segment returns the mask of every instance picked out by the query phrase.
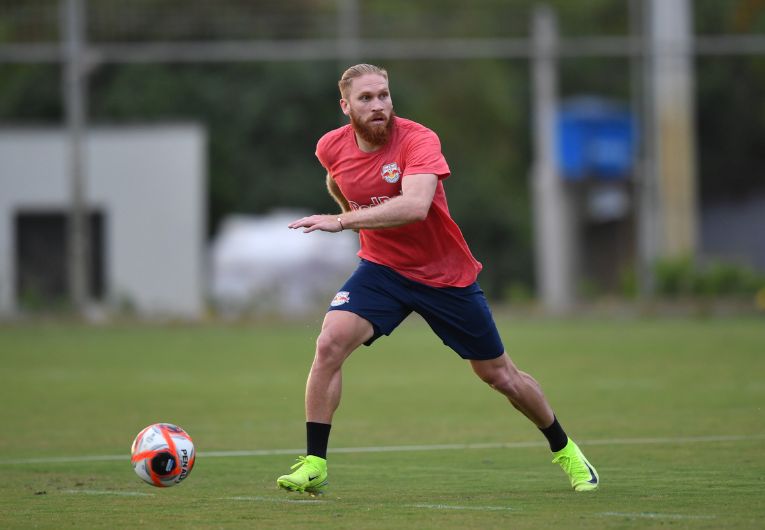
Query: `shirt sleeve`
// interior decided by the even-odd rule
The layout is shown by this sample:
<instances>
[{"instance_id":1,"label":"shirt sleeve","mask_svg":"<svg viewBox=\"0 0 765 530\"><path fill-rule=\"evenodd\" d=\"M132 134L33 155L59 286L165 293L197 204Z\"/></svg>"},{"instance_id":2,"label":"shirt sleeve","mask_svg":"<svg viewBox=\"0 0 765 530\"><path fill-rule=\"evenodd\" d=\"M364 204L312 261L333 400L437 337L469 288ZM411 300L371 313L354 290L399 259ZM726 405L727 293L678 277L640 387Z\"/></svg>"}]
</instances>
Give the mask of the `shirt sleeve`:
<instances>
[{"instance_id":1,"label":"shirt sleeve","mask_svg":"<svg viewBox=\"0 0 765 530\"><path fill-rule=\"evenodd\" d=\"M406 151L406 163L403 176L414 174L434 174L440 179L444 179L450 175L450 169L441 151L441 145L438 137L433 131L427 130L416 135L409 144Z\"/></svg>"},{"instance_id":2,"label":"shirt sleeve","mask_svg":"<svg viewBox=\"0 0 765 530\"><path fill-rule=\"evenodd\" d=\"M328 140L328 136L324 135L318 140L316 148L315 155L323 167L330 173L330 163L328 151L327 146Z\"/></svg>"}]
</instances>

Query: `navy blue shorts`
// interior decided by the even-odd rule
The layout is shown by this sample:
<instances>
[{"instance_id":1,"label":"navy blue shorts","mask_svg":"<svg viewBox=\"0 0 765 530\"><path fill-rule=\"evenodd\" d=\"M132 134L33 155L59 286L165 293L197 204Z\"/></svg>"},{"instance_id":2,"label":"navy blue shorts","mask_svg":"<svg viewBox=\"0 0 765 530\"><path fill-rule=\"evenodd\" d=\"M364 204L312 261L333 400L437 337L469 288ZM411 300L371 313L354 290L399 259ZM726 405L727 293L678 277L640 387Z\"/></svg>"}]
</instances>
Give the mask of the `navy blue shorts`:
<instances>
[{"instance_id":1,"label":"navy blue shorts","mask_svg":"<svg viewBox=\"0 0 765 530\"><path fill-rule=\"evenodd\" d=\"M413 311L421 315L443 342L465 359L486 360L497 358L505 351L485 297L477 282L467 287L436 288L408 279L388 267L373 263L362 259L358 267L334 298L328 310L340 310L352 312L369 321L374 329L374 335L364 344L369 345L382 335L388 335Z\"/></svg>"}]
</instances>

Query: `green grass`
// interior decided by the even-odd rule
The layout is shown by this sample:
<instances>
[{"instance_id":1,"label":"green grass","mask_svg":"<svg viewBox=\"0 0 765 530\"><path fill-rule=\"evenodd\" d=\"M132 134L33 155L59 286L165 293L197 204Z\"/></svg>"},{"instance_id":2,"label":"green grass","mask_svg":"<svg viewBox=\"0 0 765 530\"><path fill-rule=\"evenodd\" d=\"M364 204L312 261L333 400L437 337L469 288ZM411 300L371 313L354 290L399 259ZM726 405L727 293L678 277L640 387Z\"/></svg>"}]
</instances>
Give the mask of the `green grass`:
<instances>
[{"instance_id":1,"label":"green grass","mask_svg":"<svg viewBox=\"0 0 765 530\"><path fill-rule=\"evenodd\" d=\"M589 319L555 320L499 319L505 345L518 365L538 378L565 428L577 440L601 475L603 489L593 494L574 494L535 428L472 374L464 362L441 344L418 318L408 320L393 336L355 353L345 367L343 403L335 418L331 443L329 492L321 500L277 491L274 483L299 453L258 456L204 456L213 451L302 449L304 441L302 392L319 324L160 326L127 325L96 327L62 324L4 326L0 335L0 528L324 528L328 529L649 528L761 528L765 512L765 468L762 457L765 428L765 320L753 317L716 319ZM157 490L140 481L129 466L129 444L142 427L157 420L181 424L193 437L200 455L189 479L178 487ZM488 444L483 448L342 452L341 448L431 445ZM55 461L57 457L85 457L123 455L123 460Z\"/></svg>"}]
</instances>

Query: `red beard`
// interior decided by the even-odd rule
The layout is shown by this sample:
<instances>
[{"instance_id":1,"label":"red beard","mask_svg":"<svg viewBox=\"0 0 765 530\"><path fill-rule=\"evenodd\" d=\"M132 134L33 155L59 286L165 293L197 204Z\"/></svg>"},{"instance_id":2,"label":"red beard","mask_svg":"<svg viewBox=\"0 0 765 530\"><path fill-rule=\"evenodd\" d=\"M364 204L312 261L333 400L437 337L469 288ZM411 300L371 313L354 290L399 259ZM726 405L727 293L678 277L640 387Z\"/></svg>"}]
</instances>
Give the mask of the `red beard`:
<instances>
[{"instance_id":1,"label":"red beard","mask_svg":"<svg viewBox=\"0 0 765 530\"><path fill-rule=\"evenodd\" d=\"M390 116L384 125L371 123L370 120L380 116L380 114L371 116L367 122L362 122L354 112L350 111L351 124L355 132L367 143L373 146L378 147L387 143L391 133L395 116L395 112L391 110Z\"/></svg>"}]
</instances>

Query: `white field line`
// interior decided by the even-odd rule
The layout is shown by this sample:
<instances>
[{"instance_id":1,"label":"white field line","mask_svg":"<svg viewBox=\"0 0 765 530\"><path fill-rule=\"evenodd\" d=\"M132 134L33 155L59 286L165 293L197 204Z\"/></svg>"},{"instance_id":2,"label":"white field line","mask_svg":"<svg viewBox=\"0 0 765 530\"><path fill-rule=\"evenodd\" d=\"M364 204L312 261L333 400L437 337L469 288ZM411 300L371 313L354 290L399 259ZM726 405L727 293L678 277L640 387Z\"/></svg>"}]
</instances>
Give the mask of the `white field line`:
<instances>
[{"instance_id":1,"label":"white field line","mask_svg":"<svg viewBox=\"0 0 765 530\"><path fill-rule=\"evenodd\" d=\"M715 515L695 515L640 512L633 513L625 512L602 512L597 515L608 517L655 519L682 520L715 519ZM420 503L403 505L407 507L436 510L499 511L515 511L513 507L499 506L473 506L442 504L429 504ZM280 504L325 504L332 500L308 499L288 499L257 496L233 496L219 498L222 500L275 503ZM132 497L147 496L155 496L151 493L147 493L124 491L94 490L83 490L69 489L62 492L68 494L99 495L126 496Z\"/></svg>"},{"instance_id":2,"label":"white field line","mask_svg":"<svg viewBox=\"0 0 765 530\"><path fill-rule=\"evenodd\" d=\"M545 441L528 442L471 443L463 444L403 445L333 448L329 451L333 454L375 453L454 450L509 449L548 447ZM621 445L656 445L751 441L765 439L765 433L756 435L720 435L685 437L623 438L578 441L580 446ZM129 460L129 454L121 455L95 455L29 458L0 460L0 465L43 464L109 461L122 461ZM304 449L266 449L264 450L218 451L201 452L197 455L201 458L232 457L253 457L304 454Z\"/></svg>"},{"instance_id":3,"label":"white field line","mask_svg":"<svg viewBox=\"0 0 765 530\"><path fill-rule=\"evenodd\" d=\"M643 512L602 512L595 515L610 517L679 520L698 520L715 519L716 515L695 515ZM405 507L434 510L475 511L518 511L514 508L505 506L474 506L443 504L434 504L419 503L402 505ZM256 496L234 496L219 498L222 500L287 504L324 504L333 502L328 499L291 499ZM77 491L68 491L73 493Z\"/></svg>"},{"instance_id":4,"label":"white field line","mask_svg":"<svg viewBox=\"0 0 765 530\"><path fill-rule=\"evenodd\" d=\"M287 503L292 504L322 504L331 503L332 501L328 499L288 499L257 496L235 496L219 498L225 500L255 502L278 503L283 504ZM484 511L510 511L515 510L511 507L497 506L472 506L441 504L408 504L403 506L414 508L440 510L461 510Z\"/></svg>"},{"instance_id":5,"label":"white field line","mask_svg":"<svg viewBox=\"0 0 765 530\"><path fill-rule=\"evenodd\" d=\"M325 504L333 502L328 499L291 499L277 498L258 496L235 496L219 498L223 500L288 504ZM459 510L482 511L514 511L514 508L501 506L473 506L440 504L427 504L419 503L417 504L408 504L403 506L412 508L438 510Z\"/></svg>"},{"instance_id":6,"label":"white field line","mask_svg":"<svg viewBox=\"0 0 765 530\"><path fill-rule=\"evenodd\" d=\"M403 506L416 508L440 510L461 510L484 511L513 511L514 509L510 507L496 506L469 506L459 505L437 504L411 504Z\"/></svg>"},{"instance_id":7,"label":"white field line","mask_svg":"<svg viewBox=\"0 0 765 530\"><path fill-rule=\"evenodd\" d=\"M64 490L63 493L72 494L97 495L129 496L133 497L154 496L155 494L151 493L147 493L124 491L96 490L86 490L71 489L67 490Z\"/></svg>"},{"instance_id":8,"label":"white field line","mask_svg":"<svg viewBox=\"0 0 765 530\"><path fill-rule=\"evenodd\" d=\"M224 497L219 500L245 501L264 502L285 504L317 504L315 503L325 504L331 500L315 499L294 499L276 498L257 496L234 496L232 497Z\"/></svg>"},{"instance_id":9,"label":"white field line","mask_svg":"<svg viewBox=\"0 0 765 530\"><path fill-rule=\"evenodd\" d=\"M635 518L658 519L684 520L697 519L715 519L716 515L672 514L661 513L641 512L636 513L614 512L603 512L596 515L611 517Z\"/></svg>"}]
</instances>

